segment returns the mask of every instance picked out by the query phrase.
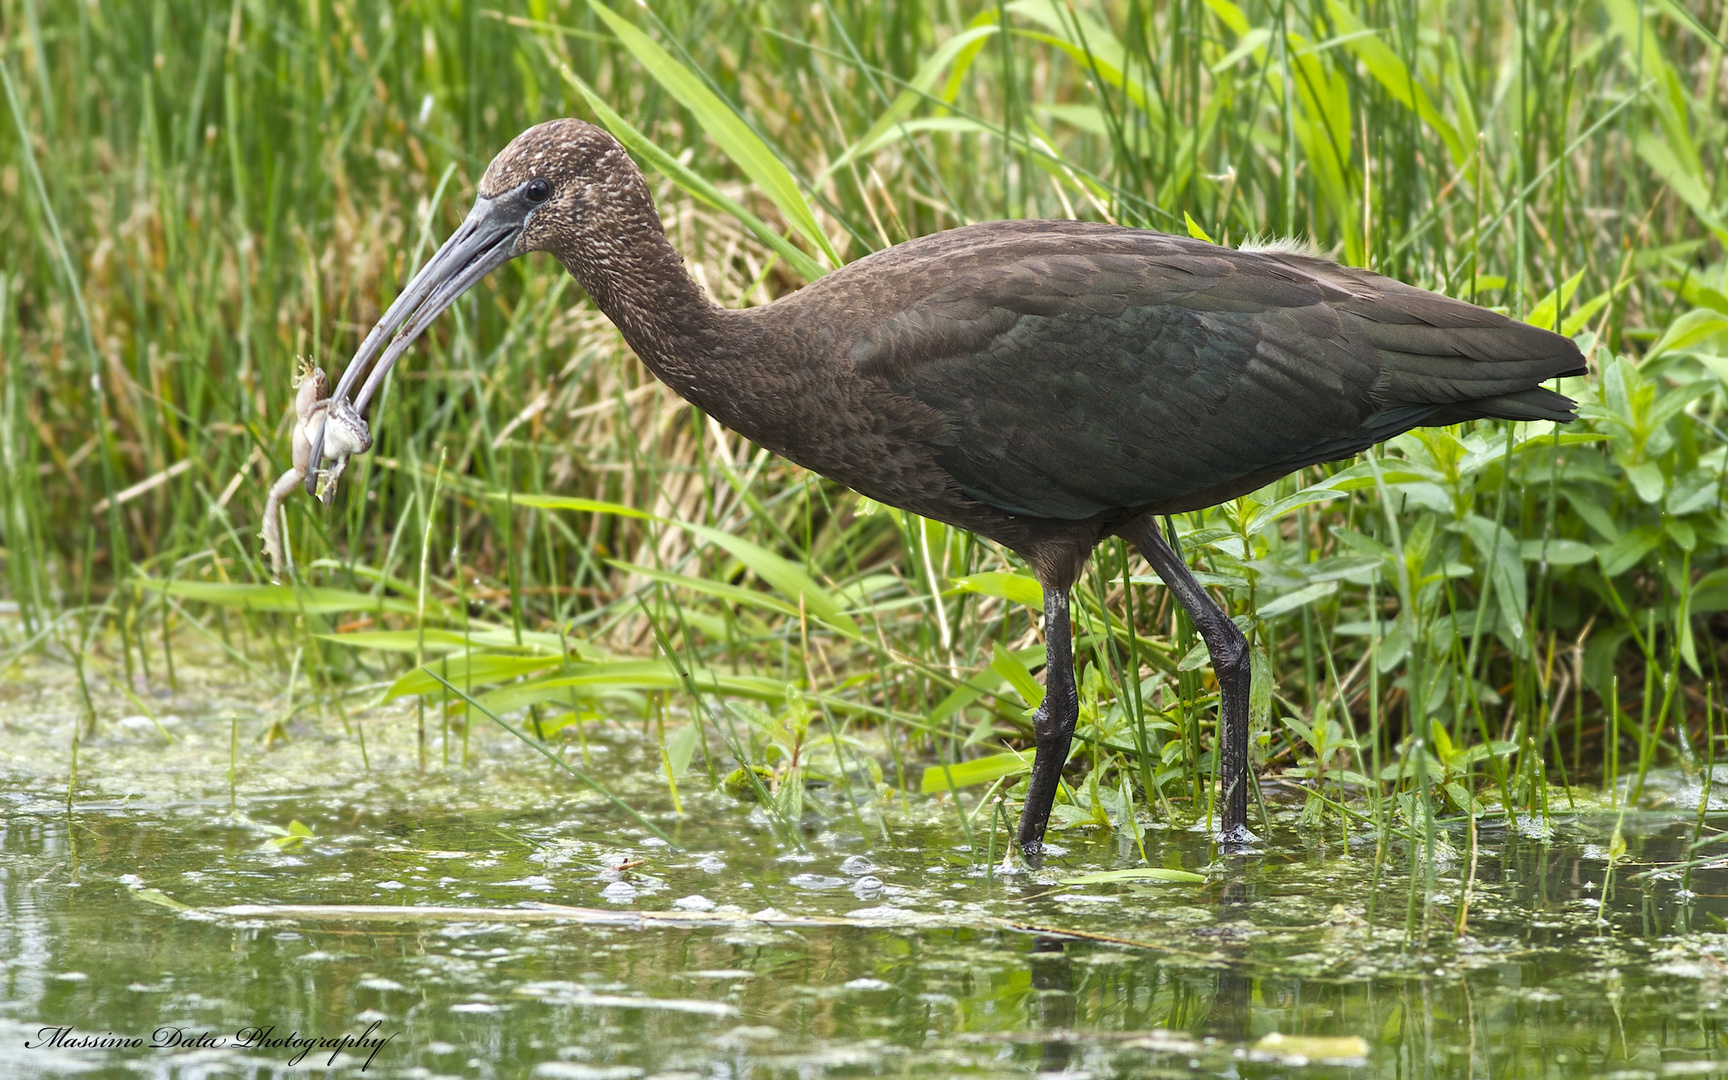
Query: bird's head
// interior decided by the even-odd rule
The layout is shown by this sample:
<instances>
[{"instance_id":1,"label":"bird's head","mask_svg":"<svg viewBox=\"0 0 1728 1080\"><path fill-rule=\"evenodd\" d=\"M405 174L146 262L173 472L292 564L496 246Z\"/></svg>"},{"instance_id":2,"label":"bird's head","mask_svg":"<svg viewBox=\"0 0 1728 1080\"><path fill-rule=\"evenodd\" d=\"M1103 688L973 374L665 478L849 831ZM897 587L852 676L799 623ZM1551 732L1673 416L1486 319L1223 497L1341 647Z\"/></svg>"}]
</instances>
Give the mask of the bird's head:
<instances>
[{"instance_id":1,"label":"bird's head","mask_svg":"<svg viewBox=\"0 0 1728 1080\"><path fill-rule=\"evenodd\" d=\"M607 131L577 119L560 119L537 125L521 133L492 160L481 180L475 214L490 201L503 215L519 214L521 224L513 254L545 250L574 258L593 251L603 252L629 236L643 223L631 218L651 218L656 230L660 225L644 180L622 146Z\"/></svg>"},{"instance_id":2,"label":"bird's head","mask_svg":"<svg viewBox=\"0 0 1728 1080\"><path fill-rule=\"evenodd\" d=\"M660 227L645 181L620 144L604 130L578 119L559 119L536 125L516 137L491 162L480 181L477 201L462 224L409 282L363 341L335 389L333 402L352 401L353 410L362 415L394 363L437 316L496 267L531 250L556 252L585 283L590 268L605 268L644 226ZM323 427L314 433L306 484L313 491L323 450Z\"/></svg>"}]
</instances>

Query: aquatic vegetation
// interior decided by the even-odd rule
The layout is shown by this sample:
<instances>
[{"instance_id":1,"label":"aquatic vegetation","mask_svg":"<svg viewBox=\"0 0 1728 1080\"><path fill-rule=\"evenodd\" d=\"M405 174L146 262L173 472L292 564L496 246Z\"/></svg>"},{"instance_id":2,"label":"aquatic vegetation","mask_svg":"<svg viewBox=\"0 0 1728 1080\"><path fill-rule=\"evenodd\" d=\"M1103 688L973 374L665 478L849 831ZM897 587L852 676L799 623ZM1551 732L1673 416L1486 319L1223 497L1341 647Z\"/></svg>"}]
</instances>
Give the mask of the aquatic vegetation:
<instances>
[{"instance_id":1,"label":"aquatic vegetation","mask_svg":"<svg viewBox=\"0 0 1728 1080\"><path fill-rule=\"evenodd\" d=\"M108 8L0 0L16 48L4 54L0 245L17 254L0 274L0 555L5 565L0 657L55 656L83 690L86 731L113 724L93 703L173 683L187 642L216 643L241 677L283 694L285 710L346 714L408 696L426 767L463 762L472 725L496 713L583 766L593 733L627 722L655 733L661 782L675 801L730 777L788 847L821 806L881 835L886 804L928 796L983 860L1024 766L1025 711L1041 694L1036 583L998 548L857 498L739 441L648 380L613 331L560 275L527 263L466 300L395 379L376 447L327 514L305 499L287 507L295 575L273 586L256 540L269 484L291 460L294 356L330 370L470 201L480 162L529 121L575 113L606 124L646 166L674 240L722 303L754 304L904 236L992 216L1089 216L1214 237L1308 236L1327 253L1578 336L1593 372L1560 388L1583 401L1583 423L1414 431L1368 459L1309 469L1251 497L1171 523L1185 555L1244 621L1254 647L1256 750L1264 800L1297 802L1317 838L1364 827L1421 840L1423 866L1437 865L1453 817L1519 824L1579 805L1581 783L1636 804L1654 767L1713 762L1728 622L1727 436L1728 281L1719 161L1726 145L1720 15L1610 1L1598 7L1195 3L1098 8L1022 0L969 13L914 4L652 5L651 11L560 1L507 10L314 4L291 12L204 0ZM1204 650L1137 556L1106 549L1075 596L1082 736L1055 824L1144 846L1150 831L1208 819L1215 693Z\"/></svg>"},{"instance_id":2,"label":"aquatic vegetation","mask_svg":"<svg viewBox=\"0 0 1728 1080\"><path fill-rule=\"evenodd\" d=\"M682 792L682 814L657 776L657 734L611 726L589 743L628 799L669 831L668 844L552 771L515 740L476 740L468 768L419 773L412 707L404 698L367 722L370 761L353 752L340 717L300 716L291 739L230 777L231 737L251 748L272 725L273 701L218 697L218 651L187 648L168 739L150 724L112 724L86 747L91 778L68 814L62 733L78 697L47 658L26 657L17 675L30 700L0 702L0 789L7 794L0 862L0 964L14 974L0 997L16 1075L44 1076L82 1069L293 1076L286 1050L236 1039L244 1027L387 1038L366 1077L495 1070L498 1075L630 1077L724 1065L749 1076L1024 1074L1079 1068L1117 1077L1312 1064L1302 1075L1485 1074L1705 1073L1720 1064L1728 871L1715 847L1693 845L1681 770L1653 769L1648 785L1672 798L1665 812L1563 817L1540 839L1488 819L1476 830L1474 857L1440 864L1411 933L1402 924L1422 873L1372 873L1380 837L1368 827L1316 846L1298 807L1275 807L1266 848L1248 860L1219 860L1207 834L1155 828L1142 837L1151 867L1114 833L1070 829L1061 871L1003 874L976 865L952 817L891 813L891 839L859 831L843 813L805 831L806 851L792 852L752 821L760 811L702 783ZM162 1029L225 1040L207 1045L46 1047L40 1026L145 1042ZM353 1075L371 1048L342 1049L335 1066ZM1468 826L1457 820L1441 826L1462 851Z\"/></svg>"}]
</instances>

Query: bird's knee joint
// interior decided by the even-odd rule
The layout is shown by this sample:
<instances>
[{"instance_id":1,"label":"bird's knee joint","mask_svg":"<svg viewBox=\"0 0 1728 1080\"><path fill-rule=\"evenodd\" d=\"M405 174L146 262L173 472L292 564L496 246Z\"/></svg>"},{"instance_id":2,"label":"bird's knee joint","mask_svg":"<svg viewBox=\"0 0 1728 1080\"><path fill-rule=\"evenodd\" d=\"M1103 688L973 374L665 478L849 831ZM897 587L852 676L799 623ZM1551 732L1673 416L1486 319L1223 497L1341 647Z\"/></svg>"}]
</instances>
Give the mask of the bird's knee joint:
<instances>
[{"instance_id":1,"label":"bird's knee joint","mask_svg":"<svg viewBox=\"0 0 1728 1080\"><path fill-rule=\"evenodd\" d=\"M1053 739L1073 730L1078 718L1078 699L1054 700L1057 695L1047 695L1045 701L1033 717L1034 737L1041 743L1049 739Z\"/></svg>"},{"instance_id":2,"label":"bird's knee joint","mask_svg":"<svg viewBox=\"0 0 1728 1080\"><path fill-rule=\"evenodd\" d=\"M1235 674L1249 670L1250 665L1248 645L1245 638L1239 634L1212 651L1212 656L1214 671L1220 675Z\"/></svg>"}]
</instances>

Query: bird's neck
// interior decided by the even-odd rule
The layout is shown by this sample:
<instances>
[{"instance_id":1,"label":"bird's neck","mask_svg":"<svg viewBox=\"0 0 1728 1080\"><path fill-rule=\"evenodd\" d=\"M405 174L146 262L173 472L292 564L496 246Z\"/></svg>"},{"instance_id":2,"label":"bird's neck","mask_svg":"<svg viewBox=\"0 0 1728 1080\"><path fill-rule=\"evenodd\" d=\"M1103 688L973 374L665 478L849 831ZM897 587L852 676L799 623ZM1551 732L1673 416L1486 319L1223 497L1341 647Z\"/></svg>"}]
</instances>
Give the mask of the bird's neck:
<instances>
[{"instance_id":1,"label":"bird's neck","mask_svg":"<svg viewBox=\"0 0 1728 1080\"><path fill-rule=\"evenodd\" d=\"M711 389L723 383L727 356L725 318L729 313L710 300L686 269L680 253L670 244L651 206L628 227L611 234L603 245L587 245L580 251L558 257L620 331L627 342L659 380L692 402L707 408Z\"/></svg>"}]
</instances>

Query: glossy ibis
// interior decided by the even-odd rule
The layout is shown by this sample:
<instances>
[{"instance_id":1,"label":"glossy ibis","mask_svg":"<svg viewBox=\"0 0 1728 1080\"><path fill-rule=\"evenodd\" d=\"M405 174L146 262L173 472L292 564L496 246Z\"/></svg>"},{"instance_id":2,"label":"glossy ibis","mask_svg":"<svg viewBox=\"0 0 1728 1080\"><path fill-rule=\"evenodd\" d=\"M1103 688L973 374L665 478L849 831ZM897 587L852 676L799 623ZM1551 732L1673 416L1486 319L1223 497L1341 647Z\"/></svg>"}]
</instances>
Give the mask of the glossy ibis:
<instances>
[{"instance_id":1,"label":"glossy ibis","mask_svg":"<svg viewBox=\"0 0 1728 1080\"><path fill-rule=\"evenodd\" d=\"M1582 355L1570 339L1368 272L1284 249L1238 250L1146 230L1075 221L993 221L925 236L864 257L764 307L732 311L715 305L692 279L666 236L642 174L622 147L602 129L571 118L534 126L490 162L469 217L410 282L363 342L313 436L309 489L327 444L334 460L366 442L362 416L390 366L441 311L494 268L528 251L549 251L568 269L658 379L729 428L868 497L993 539L1025 558L1043 586L1048 690L1034 721L1036 752L1017 839L1035 865L1077 718L1068 594L1096 543L1114 534L1136 544L1191 617L1210 651L1220 688L1220 837L1234 844L1247 839L1249 658L1246 640L1159 534L1156 516L1202 508L1249 492L1304 466L1346 457L1413 427L1483 418L1570 421L1573 402L1539 383L1585 371Z\"/></svg>"}]
</instances>

